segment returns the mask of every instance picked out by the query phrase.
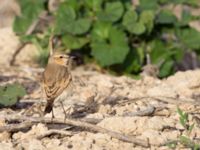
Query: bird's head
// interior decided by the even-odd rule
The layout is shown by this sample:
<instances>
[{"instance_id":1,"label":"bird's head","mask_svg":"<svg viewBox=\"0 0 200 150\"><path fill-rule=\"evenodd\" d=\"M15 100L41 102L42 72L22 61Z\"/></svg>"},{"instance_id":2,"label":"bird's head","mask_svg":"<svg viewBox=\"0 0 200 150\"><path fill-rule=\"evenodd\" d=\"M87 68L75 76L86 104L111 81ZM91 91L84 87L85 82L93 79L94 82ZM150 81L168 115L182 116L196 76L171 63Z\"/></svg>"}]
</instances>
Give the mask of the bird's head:
<instances>
[{"instance_id":1,"label":"bird's head","mask_svg":"<svg viewBox=\"0 0 200 150\"><path fill-rule=\"evenodd\" d=\"M72 62L72 57L69 55L61 53L54 53L51 57L50 55L49 62L50 63L54 63L58 65L60 65L66 67L70 67Z\"/></svg>"}]
</instances>

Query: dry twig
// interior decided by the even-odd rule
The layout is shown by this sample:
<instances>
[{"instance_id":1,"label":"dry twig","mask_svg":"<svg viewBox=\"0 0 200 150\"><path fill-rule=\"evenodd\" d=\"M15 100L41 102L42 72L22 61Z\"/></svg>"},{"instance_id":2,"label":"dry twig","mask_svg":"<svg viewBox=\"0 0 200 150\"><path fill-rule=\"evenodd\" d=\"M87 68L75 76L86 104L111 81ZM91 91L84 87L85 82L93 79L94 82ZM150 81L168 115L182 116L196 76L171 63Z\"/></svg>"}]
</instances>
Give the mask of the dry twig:
<instances>
[{"instance_id":1,"label":"dry twig","mask_svg":"<svg viewBox=\"0 0 200 150\"><path fill-rule=\"evenodd\" d=\"M52 120L51 118L35 117L30 117L14 115L9 115L7 116L0 116L0 119L4 119L11 122L16 121L16 120L20 122L27 121L33 124L39 123L52 124L61 124L70 125L86 129L90 131L102 133L107 134L114 138L118 139L122 141L132 143L136 145L141 145L139 146L147 147L149 146L148 142L140 139L138 139L132 136L124 135L120 133L109 130L89 123L78 120L77 120L66 118L64 122L63 118L55 118ZM10 131L11 131L11 129L3 127L0 127L0 131L2 131L2 128L4 128L4 132L6 128L7 129ZM16 124L15 126L17 126Z\"/></svg>"},{"instance_id":2,"label":"dry twig","mask_svg":"<svg viewBox=\"0 0 200 150\"><path fill-rule=\"evenodd\" d=\"M37 139L41 140L41 139L54 134L59 134L65 136L72 136L73 134L71 132L63 130L52 129L50 130L49 130L46 132L38 136L37 135Z\"/></svg>"},{"instance_id":3,"label":"dry twig","mask_svg":"<svg viewBox=\"0 0 200 150\"><path fill-rule=\"evenodd\" d=\"M174 104L177 105L188 103L189 104L196 105L200 106L200 101L199 101L189 98L186 99L173 97L159 96L145 96L143 97L138 97L130 99L130 97L128 100L119 102L118 105L123 105L127 103L135 102L141 100L146 101L144 100L149 100L149 99L163 102L168 103Z\"/></svg>"},{"instance_id":4,"label":"dry twig","mask_svg":"<svg viewBox=\"0 0 200 150\"><path fill-rule=\"evenodd\" d=\"M0 132L5 132L3 131L11 132L15 132L27 129L31 127L32 127L33 123L28 121L25 121L25 122L17 124L12 124L4 126L1 126L0 128Z\"/></svg>"}]
</instances>

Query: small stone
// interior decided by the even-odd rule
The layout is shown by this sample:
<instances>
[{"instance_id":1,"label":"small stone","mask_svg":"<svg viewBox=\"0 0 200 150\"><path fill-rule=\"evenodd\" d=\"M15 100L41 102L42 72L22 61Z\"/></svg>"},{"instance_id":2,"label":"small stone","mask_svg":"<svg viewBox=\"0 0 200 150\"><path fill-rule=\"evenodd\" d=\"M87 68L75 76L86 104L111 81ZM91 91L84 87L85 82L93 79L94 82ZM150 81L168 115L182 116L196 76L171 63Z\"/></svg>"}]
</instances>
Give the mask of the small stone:
<instances>
[{"instance_id":1,"label":"small stone","mask_svg":"<svg viewBox=\"0 0 200 150\"><path fill-rule=\"evenodd\" d=\"M9 142L2 141L4 142L0 142L0 149L5 150L15 150L15 148L13 146L12 142L9 141Z\"/></svg>"},{"instance_id":2,"label":"small stone","mask_svg":"<svg viewBox=\"0 0 200 150\"><path fill-rule=\"evenodd\" d=\"M43 146L41 141L36 139L27 139L22 141L17 145L17 149L34 150L45 150L47 149Z\"/></svg>"},{"instance_id":3,"label":"small stone","mask_svg":"<svg viewBox=\"0 0 200 150\"><path fill-rule=\"evenodd\" d=\"M126 134L130 134L135 132L137 128L136 124L136 120L140 118L138 117L114 117L110 118L106 118L98 124L98 125L107 129L109 129L113 131L115 131Z\"/></svg>"},{"instance_id":4,"label":"small stone","mask_svg":"<svg viewBox=\"0 0 200 150\"><path fill-rule=\"evenodd\" d=\"M33 126L31 130L26 133L20 132L16 133L13 135L13 139L19 140L19 139L23 140L26 139L30 139L35 138L35 137L44 133L48 130L46 126L43 124L39 123L39 124Z\"/></svg>"},{"instance_id":5,"label":"small stone","mask_svg":"<svg viewBox=\"0 0 200 150\"><path fill-rule=\"evenodd\" d=\"M10 139L11 134L9 132L5 131L1 133L0 134L0 141L6 141Z\"/></svg>"},{"instance_id":6,"label":"small stone","mask_svg":"<svg viewBox=\"0 0 200 150\"><path fill-rule=\"evenodd\" d=\"M144 131L140 137L142 139L149 139L149 143L152 145L160 145L165 143L166 141L161 135L159 131L155 131L155 130L150 129L145 131Z\"/></svg>"}]
</instances>

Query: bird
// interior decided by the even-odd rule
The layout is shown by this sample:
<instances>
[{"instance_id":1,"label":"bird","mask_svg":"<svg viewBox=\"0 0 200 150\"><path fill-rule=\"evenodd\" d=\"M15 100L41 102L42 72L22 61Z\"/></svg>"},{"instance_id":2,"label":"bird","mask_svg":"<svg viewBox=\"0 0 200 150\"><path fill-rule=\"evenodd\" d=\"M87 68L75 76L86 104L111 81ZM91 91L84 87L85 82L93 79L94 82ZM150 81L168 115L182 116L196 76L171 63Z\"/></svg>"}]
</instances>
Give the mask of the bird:
<instances>
[{"instance_id":1,"label":"bird","mask_svg":"<svg viewBox=\"0 0 200 150\"><path fill-rule=\"evenodd\" d=\"M72 57L71 58L70 55L58 52L53 52L49 57L47 65L43 73L42 78L42 83L44 94L45 92L47 102L44 111L44 115L48 113L52 112L52 118L54 118L53 107L54 102L57 100L59 100L62 105L62 107L66 118L66 113L63 106L62 101L66 99L71 87L72 83L72 77L70 67L71 69Z\"/></svg>"}]
</instances>

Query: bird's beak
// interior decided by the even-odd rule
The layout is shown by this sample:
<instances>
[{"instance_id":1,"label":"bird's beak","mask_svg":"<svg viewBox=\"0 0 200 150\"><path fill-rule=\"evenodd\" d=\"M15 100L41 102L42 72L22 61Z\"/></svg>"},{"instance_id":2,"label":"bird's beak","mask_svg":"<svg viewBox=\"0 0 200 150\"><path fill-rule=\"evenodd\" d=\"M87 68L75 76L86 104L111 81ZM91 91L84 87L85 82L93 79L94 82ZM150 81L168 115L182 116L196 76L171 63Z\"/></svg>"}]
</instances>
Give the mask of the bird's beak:
<instances>
[{"instance_id":1,"label":"bird's beak","mask_svg":"<svg viewBox=\"0 0 200 150\"><path fill-rule=\"evenodd\" d=\"M76 56L70 55L69 54L69 58L73 60L74 58L75 60Z\"/></svg>"}]
</instances>

